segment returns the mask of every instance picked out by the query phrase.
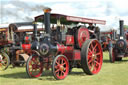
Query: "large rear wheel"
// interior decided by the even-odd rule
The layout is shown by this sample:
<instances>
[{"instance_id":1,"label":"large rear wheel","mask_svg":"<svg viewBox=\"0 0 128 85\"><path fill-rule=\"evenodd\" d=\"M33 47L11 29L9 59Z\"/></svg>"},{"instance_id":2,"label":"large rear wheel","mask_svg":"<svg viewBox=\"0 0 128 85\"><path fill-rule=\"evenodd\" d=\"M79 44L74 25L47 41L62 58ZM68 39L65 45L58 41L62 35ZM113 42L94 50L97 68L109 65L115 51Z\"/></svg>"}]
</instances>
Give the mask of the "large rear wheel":
<instances>
[{"instance_id":1,"label":"large rear wheel","mask_svg":"<svg viewBox=\"0 0 128 85\"><path fill-rule=\"evenodd\" d=\"M53 61L52 66L52 70L53 76L56 78L54 79L60 80L64 79L68 74L69 70L69 63L67 58L63 55L58 55L58 57L57 55Z\"/></svg>"},{"instance_id":2,"label":"large rear wheel","mask_svg":"<svg viewBox=\"0 0 128 85\"><path fill-rule=\"evenodd\" d=\"M99 42L97 41L99 40L91 39L90 40L86 40L83 45L81 51L81 64L84 72L89 75L97 74L100 70L102 65L103 59L103 54L101 46Z\"/></svg>"},{"instance_id":3,"label":"large rear wheel","mask_svg":"<svg viewBox=\"0 0 128 85\"><path fill-rule=\"evenodd\" d=\"M44 63L40 62L40 60L39 56L36 52L34 53L28 58L26 66L26 71L29 77L40 77L42 75L43 69L43 64Z\"/></svg>"},{"instance_id":4,"label":"large rear wheel","mask_svg":"<svg viewBox=\"0 0 128 85\"><path fill-rule=\"evenodd\" d=\"M0 70L6 70L8 67L10 63L10 59L8 55L6 55L8 54L4 52L0 52Z\"/></svg>"}]
</instances>

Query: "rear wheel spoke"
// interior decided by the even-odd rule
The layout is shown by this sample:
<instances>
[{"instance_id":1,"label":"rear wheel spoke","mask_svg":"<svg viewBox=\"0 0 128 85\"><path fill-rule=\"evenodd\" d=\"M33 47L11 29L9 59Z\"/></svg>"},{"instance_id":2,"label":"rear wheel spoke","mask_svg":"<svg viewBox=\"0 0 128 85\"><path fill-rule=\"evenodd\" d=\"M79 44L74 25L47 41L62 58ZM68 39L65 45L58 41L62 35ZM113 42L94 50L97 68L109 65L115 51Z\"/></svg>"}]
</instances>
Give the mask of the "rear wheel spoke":
<instances>
[{"instance_id":1,"label":"rear wheel spoke","mask_svg":"<svg viewBox=\"0 0 128 85\"><path fill-rule=\"evenodd\" d=\"M97 42L93 49L94 51L98 45Z\"/></svg>"},{"instance_id":2,"label":"rear wheel spoke","mask_svg":"<svg viewBox=\"0 0 128 85\"><path fill-rule=\"evenodd\" d=\"M88 59L88 64L92 63L92 59L90 59L89 61Z\"/></svg>"},{"instance_id":3,"label":"rear wheel spoke","mask_svg":"<svg viewBox=\"0 0 128 85\"><path fill-rule=\"evenodd\" d=\"M101 52L99 52L94 55L98 56L96 55L101 55Z\"/></svg>"},{"instance_id":4,"label":"rear wheel spoke","mask_svg":"<svg viewBox=\"0 0 128 85\"><path fill-rule=\"evenodd\" d=\"M58 69L54 72L56 73L60 71L60 69Z\"/></svg>"},{"instance_id":5,"label":"rear wheel spoke","mask_svg":"<svg viewBox=\"0 0 128 85\"><path fill-rule=\"evenodd\" d=\"M100 66L100 63L97 61L95 61L95 64L99 66Z\"/></svg>"}]
</instances>

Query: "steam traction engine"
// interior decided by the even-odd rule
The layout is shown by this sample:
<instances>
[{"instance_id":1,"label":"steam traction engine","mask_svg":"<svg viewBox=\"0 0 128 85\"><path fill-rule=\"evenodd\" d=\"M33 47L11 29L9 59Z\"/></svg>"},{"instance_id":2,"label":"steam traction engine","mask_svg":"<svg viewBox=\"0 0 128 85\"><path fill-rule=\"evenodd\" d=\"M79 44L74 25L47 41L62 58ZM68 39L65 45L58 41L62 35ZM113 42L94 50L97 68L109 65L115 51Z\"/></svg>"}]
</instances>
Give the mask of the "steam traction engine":
<instances>
[{"instance_id":1,"label":"steam traction engine","mask_svg":"<svg viewBox=\"0 0 128 85\"><path fill-rule=\"evenodd\" d=\"M10 48L9 53L10 51L11 65L12 63L13 67L18 66L23 66L27 60L29 56L29 53L31 53L31 40L32 36L31 36L30 32L33 32L33 28L32 30L31 27L34 27L34 23L32 22L24 22L20 23L13 23L9 24L9 35L8 35L11 41L13 41L12 45L8 48ZM27 29L23 29L26 27L27 27ZM19 29L20 28L22 29Z\"/></svg>"},{"instance_id":2,"label":"steam traction engine","mask_svg":"<svg viewBox=\"0 0 128 85\"><path fill-rule=\"evenodd\" d=\"M36 25L32 22L23 22L21 23L13 23L9 24L9 26L5 28L0 28L0 70L3 70L7 69L7 68L10 63L14 66L12 67L19 66L23 66L27 60L29 56L29 53L31 53L31 37L32 37L30 33L33 32L33 29L30 28L35 26ZM38 29L38 32L42 31L44 29ZM25 28L24 30L23 27L27 27L27 29Z\"/></svg>"},{"instance_id":3,"label":"steam traction engine","mask_svg":"<svg viewBox=\"0 0 128 85\"><path fill-rule=\"evenodd\" d=\"M13 42L9 41L7 36L8 34L8 28L0 28L0 72L2 70L6 70L10 63L10 60L8 54L8 50L7 46Z\"/></svg>"},{"instance_id":4,"label":"steam traction engine","mask_svg":"<svg viewBox=\"0 0 128 85\"><path fill-rule=\"evenodd\" d=\"M58 14L50 14L51 9L44 9L44 15L38 16L35 19L36 23L38 21L44 21L45 28L45 32L40 37L39 35L40 39L37 39L37 29L35 25L35 30L34 32L35 38L32 42L32 44L31 48L33 51L32 55L29 58L27 62L26 69L27 73L29 76L30 77L40 77L44 69L48 70L48 69L52 68L52 72L54 77L57 79L64 79L68 74L71 69L75 67L78 68L82 68L85 73L89 75L97 74L100 70L102 65L103 59L103 54L101 46L97 39L90 39L89 30L84 26L80 26L70 27L66 29L66 25L67 26L71 24L78 24L79 22L84 23L90 23L101 24L105 24L105 21L99 20L90 19L77 17L69 16ZM56 24L56 29L53 25L53 28L50 28L50 23ZM63 26L59 25L62 24L63 24ZM66 31L63 30L67 29L66 30ZM64 25L65 23L65 27Z\"/></svg>"},{"instance_id":5,"label":"steam traction engine","mask_svg":"<svg viewBox=\"0 0 128 85\"><path fill-rule=\"evenodd\" d=\"M119 38L116 42L115 45L110 47L109 49L110 51L109 50L110 58L110 62L121 61L123 57L128 57L128 32L127 31L125 32L124 33L123 20L120 20L120 34Z\"/></svg>"},{"instance_id":6,"label":"steam traction engine","mask_svg":"<svg viewBox=\"0 0 128 85\"><path fill-rule=\"evenodd\" d=\"M101 43L103 50L104 51L109 50L109 46L111 46L111 44L115 44L116 42L116 30L111 30L107 32L101 32Z\"/></svg>"}]
</instances>

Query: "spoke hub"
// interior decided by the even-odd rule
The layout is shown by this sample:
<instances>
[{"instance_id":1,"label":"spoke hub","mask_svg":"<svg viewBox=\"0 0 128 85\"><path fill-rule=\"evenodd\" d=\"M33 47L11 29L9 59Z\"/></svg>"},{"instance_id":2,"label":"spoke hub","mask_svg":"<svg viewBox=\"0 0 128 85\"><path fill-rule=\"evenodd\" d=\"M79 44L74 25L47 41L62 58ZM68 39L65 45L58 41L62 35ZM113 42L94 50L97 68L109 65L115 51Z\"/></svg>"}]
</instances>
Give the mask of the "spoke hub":
<instances>
[{"instance_id":1,"label":"spoke hub","mask_svg":"<svg viewBox=\"0 0 128 85\"><path fill-rule=\"evenodd\" d=\"M92 54L92 58L94 62L96 56L94 55L96 54Z\"/></svg>"},{"instance_id":2,"label":"spoke hub","mask_svg":"<svg viewBox=\"0 0 128 85\"><path fill-rule=\"evenodd\" d=\"M60 65L59 68L62 72L64 69L63 65Z\"/></svg>"}]
</instances>

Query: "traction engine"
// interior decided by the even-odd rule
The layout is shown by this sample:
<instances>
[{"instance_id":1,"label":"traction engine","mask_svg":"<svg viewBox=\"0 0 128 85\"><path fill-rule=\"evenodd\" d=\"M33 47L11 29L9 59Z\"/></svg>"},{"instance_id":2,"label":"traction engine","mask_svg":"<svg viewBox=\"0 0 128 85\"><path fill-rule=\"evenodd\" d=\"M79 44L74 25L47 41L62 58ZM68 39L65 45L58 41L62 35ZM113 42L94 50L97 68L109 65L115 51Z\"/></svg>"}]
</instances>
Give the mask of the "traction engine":
<instances>
[{"instance_id":1,"label":"traction engine","mask_svg":"<svg viewBox=\"0 0 128 85\"><path fill-rule=\"evenodd\" d=\"M114 46L109 48L110 50L109 55L110 53L110 62L112 62L112 63L116 61L121 61L123 57L128 57L128 32L126 32L128 31L124 32L123 22L125 21L121 20L120 21L120 34L119 38L116 42Z\"/></svg>"},{"instance_id":2,"label":"traction engine","mask_svg":"<svg viewBox=\"0 0 128 85\"><path fill-rule=\"evenodd\" d=\"M49 70L50 68L52 69L52 73L55 78L56 79L60 80L65 78L72 69L73 68L82 68L85 73L89 75L98 74L102 66L103 59L103 55L102 48L98 40L94 39L90 39L89 32L89 30L85 27L83 26L79 27L75 27L71 29L68 29L66 33L65 34L62 30L61 32L61 26L57 24L57 26L55 30L51 30L50 25L50 15L51 9L44 9L44 16L43 16L45 28L45 33L40 36L40 39L37 39L37 28L35 24L34 31L35 29L34 34L35 38L34 39L32 42L32 44L31 48L33 51L32 55L29 58L27 62L26 69L27 73L29 76L30 77L40 77L44 69Z\"/></svg>"}]
</instances>

